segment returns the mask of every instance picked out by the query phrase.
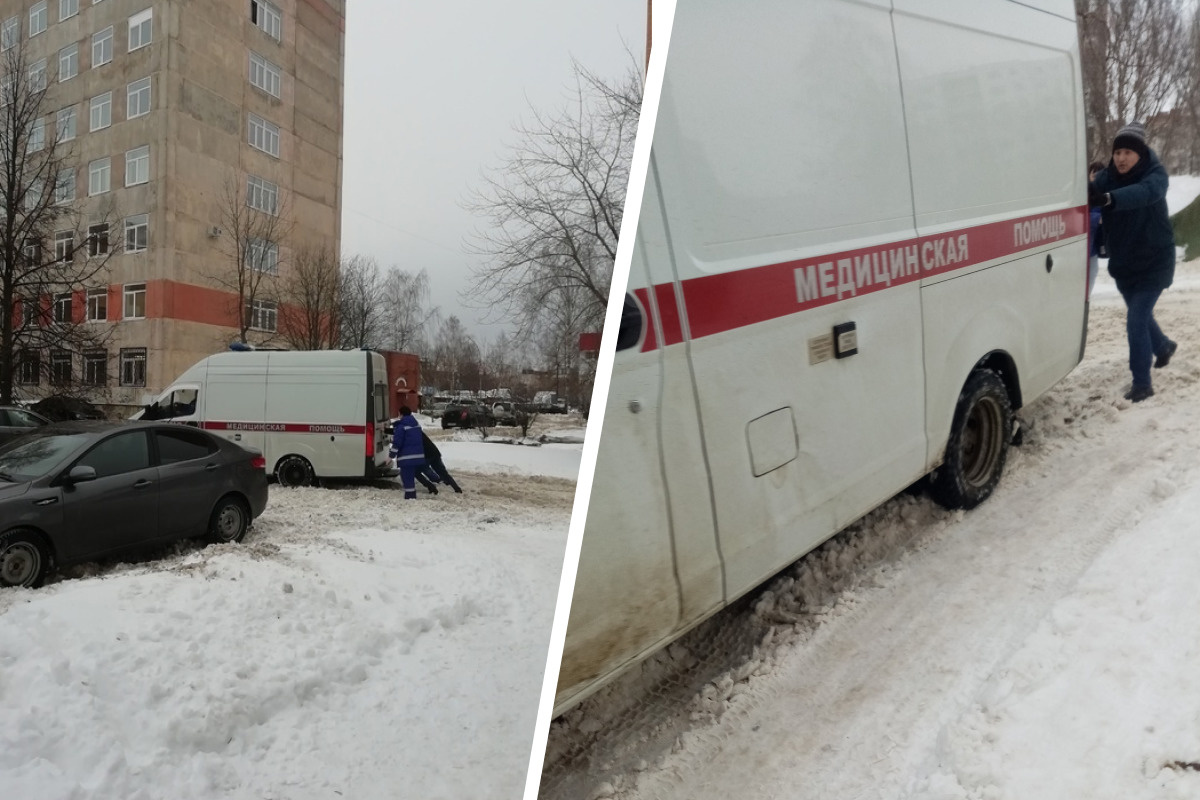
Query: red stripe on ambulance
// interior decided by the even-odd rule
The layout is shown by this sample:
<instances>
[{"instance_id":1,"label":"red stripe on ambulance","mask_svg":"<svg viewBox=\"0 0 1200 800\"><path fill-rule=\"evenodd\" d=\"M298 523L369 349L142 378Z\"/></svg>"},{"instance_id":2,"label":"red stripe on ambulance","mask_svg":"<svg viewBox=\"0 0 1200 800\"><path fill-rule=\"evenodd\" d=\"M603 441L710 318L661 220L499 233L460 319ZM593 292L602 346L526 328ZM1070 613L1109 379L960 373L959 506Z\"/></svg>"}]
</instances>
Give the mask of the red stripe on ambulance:
<instances>
[{"instance_id":1,"label":"red stripe on ambulance","mask_svg":"<svg viewBox=\"0 0 1200 800\"><path fill-rule=\"evenodd\" d=\"M831 254L683 280L681 286L692 340L775 319L909 282L961 270L1047 244L1081 236L1087 233L1088 215L1085 206L1026 217ZM666 347L683 341L681 317L675 301L674 283L653 286ZM645 353L660 346L650 326L641 349ZM647 289L634 291L649 309Z\"/></svg>"},{"instance_id":2,"label":"red stripe on ambulance","mask_svg":"<svg viewBox=\"0 0 1200 800\"><path fill-rule=\"evenodd\" d=\"M315 424L270 422L242 422L206 421L200 426L206 430L221 431L277 432L309 434L363 434L368 430L366 425Z\"/></svg>"}]
</instances>

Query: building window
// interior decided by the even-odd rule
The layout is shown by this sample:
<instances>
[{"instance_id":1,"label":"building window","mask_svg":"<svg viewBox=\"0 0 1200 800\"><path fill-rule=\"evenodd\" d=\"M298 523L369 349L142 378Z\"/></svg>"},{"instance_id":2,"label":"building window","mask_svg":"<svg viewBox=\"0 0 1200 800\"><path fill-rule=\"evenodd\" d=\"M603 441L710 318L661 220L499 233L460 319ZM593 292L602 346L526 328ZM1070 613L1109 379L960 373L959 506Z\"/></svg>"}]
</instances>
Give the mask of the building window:
<instances>
[{"instance_id":1,"label":"building window","mask_svg":"<svg viewBox=\"0 0 1200 800\"><path fill-rule=\"evenodd\" d=\"M45 90L47 86L47 60L43 58L34 63L29 67L28 74L29 89L31 93L41 92Z\"/></svg>"},{"instance_id":2,"label":"building window","mask_svg":"<svg viewBox=\"0 0 1200 800\"><path fill-rule=\"evenodd\" d=\"M124 224L124 249L126 253L135 253L145 251L148 247L148 214L142 214L126 218Z\"/></svg>"},{"instance_id":3,"label":"building window","mask_svg":"<svg viewBox=\"0 0 1200 800\"><path fill-rule=\"evenodd\" d=\"M277 213L278 205L278 188L276 184L254 176L249 176L247 187L247 206L273 215Z\"/></svg>"},{"instance_id":4,"label":"building window","mask_svg":"<svg viewBox=\"0 0 1200 800\"><path fill-rule=\"evenodd\" d=\"M72 297L71 293L58 293L54 295L53 318L54 322L60 324L67 324L72 322Z\"/></svg>"},{"instance_id":5,"label":"building window","mask_svg":"<svg viewBox=\"0 0 1200 800\"><path fill-rule=\"evenodd\" d=\"M18 378L18 383L25 385L38 385L40 382L40 352L33 350L22 350L19 355Z\"/></svg>"},{"instance_id":6,"label":"building window","mask_svg":"<svg viewBox=\"0 0 1200 800\"><path fill-rule=\"evenodd\" d=\"M59 72L58 79L60 83L69 80L78 74L79 64L79 52L78 43L73 43L59 51Z\"/></svg>"},{"instance_id":7,"label":"building window","mask_svg":"<svg viewBox=\"0 0 1200 800\"><path fill-rule=\"evenodd\" d=\"M109 225L104 223L89 226L88 233L88 248L89 256L93 257L107 254L109 251Z\"/></svg>"},{"instance_id":8,"label":"building window","mask_svg":"<svg viewBox=\"0 0 1200 800\"><path fill-rule=\"evenodd\" d=\"M128 284L124 286L123 319L140 319L145 318L146 286L143 282L139 284Z\"/></svg>"},{"instance_id":9,"label":"building window","mask_svg":"<svg viewBox=\"0 0 1200 800\"><path fill-rule=\"evenodd\" d=\"M256 301L247 305L249 327L256 330L275 332L277 328L277 304L272 301Z\"/></svg>"},{"instance_id":10,"label":"building window","mask_svg":"<svg viewBox=\"0 0 1200 800\"><path fill-rule=\"evenodd\" d=\"M111 126L112 95L111 91L92 98L90 104L90 131L95 131Z\"/></svg>"},{"instance_id":11,"label":"building window","mask_svg":"<svg viewBox=\"0 0 1200 800\"><path fill-rule=\"evenodd\" d=\"M89 197L105 193L110 190L111 164L110 158L106 157L89 163Z\"/></svg>"},{"instance_id":12,"label":"building window","mask_svg":"<svg viewBox=\"0 0 1200 800\"><path fill-rule=\"evenodd\" d=\"M113 50L114 28L111 26L93 35L92 40L92 69L108 63L113 60Z\"/></svg>"},{"instance_id":13,"label":"building window","mask_svg":"<svg viewBox=\"0 0 1200 800\"><path fill-rule=\"evenodd\" d=\"M251 21L263 30L276 41L281 41L281 22L282 16L280 10L271 4L262 0L251 0L250 7Z\"/></svg>"},{"instance_id":14,"label":"building window","mask_svg":"<svg viewBox=\"0 0 1200 800\"><path fill-rule=\"evenodd\" d=\"M56 134L58 143L73 140L76 136L76 108L73 106L57 112Z\"/></svg>"},{"instance_id":15,"label":"building window","mask_svg":"<svg viewBox=\"0 0 1200 800\"><path fill-rule=\"evenodd\" d=\"M120 386L142 387L146 385L146 358L147 352L145 348L121 348L119 356L120 360Z\"/></svg>"},{"instance_id":16,"label":"building window","mask_svg":"<svg viewBox=\"0 0 1200 800\"><path fill-rule=\"evenodd\" d=\"M152 9L146 9L129 17L129 35L128 48L130 52L150 44L152 40Z\"/></svg>"},{"instance_id":17,"label":"building window","mask_svg":"<svg viewBox=\"0 0 1200 800\"><path fill-rule=\"evenodd\" d=\"M127 119L132 119L149 113L151 106L151 77L147 77L131 83L127 86Z\"/></svg>"},{"instance_id":18,"label":"building window","mask_svg":"<svg viewBox=\"0 0 1200 800\"><path fill-rule=\"evenodd\" d=\"M107 301L108 293L107 288L101 288L97 289L89 289L87 293L87 320L90 322L102 322L107 320Z\"/></svg>"},{"instance_id":19,"label":"building window","mask_svg":"<svg viewBox=\"0 0 1200 800\"><path fill-rule=\"evenodd\" d=\"M273 63L256 53L250 52L250 82L254 86L277 98L281 97L281 69Z\"/></svg>"},{"instance_id":20,"label":"building window","mask_svg":"<svg viewBox=\"0 0 1200 800\"><path fill-rule=\"evenodd\" d=\"M36 324L38 315L38 304L36 300L28 299L21 300L22 318L22 325L25 327L30 327Z\"/></svg>"},{"instance_id":21,"label":"building window","mask_svg":"<svg viewBox=\"0 0 1200 800\"><path fill-rule=\"evenodd\" d=\"M66 19L79 13L79 0L60 0L59 4L60 8L60 21Z\"/></svg>"},{"instance_id":22,"label":"building window","mask_svg":"<svg viewBox=\"0 0 1200 800\"><path fill-rule=\"evenodd\" d=\"M248 113L249 145L278 158L280 153L280 132L277 126L257 115Z\"/></svg>"},{"instance_id":23,"label":"building window","mask_svg":"<svg viewBox=\"0 0 1200 800\"><path fill-rule=\"evenodd\" d=\"M107 353L103 351L90 351L83 354L83 381L86 386L103 386L107 384Z\"/></svg>"},{"instance_id":24,"label":"building window","mask_svg":"<svg viewBox=\"0 0 1200 800\"><path fill-rule=\"evenodd\" d=\"M54 192L54 200L55 204L64 204L75 200L76 182L76 174L73 168L59 170L56 181Z\"/></svg>"},{"instance_id":25,"label":"building window","mask_svg":"<svg viewBox=\"0 0 1200 800\"><path fill-rule=\"evenodd\" d=\"M69 385L71 382L72 370L72 363L71 354L67 351L55 350L50 353L50 383L53 385Z\"/></svg>"},{"instance_id":26,"label":"building window","mask_svg":"<svg viewBox=\"0 0 1200 800\"><path fill-rule=\"evenodd\" d=\"M150 168L149 145L130 150L126 154L126 162L125 185L130 186L141 184L148 182Z\"/></svg>"},{"instance_id":27,"label":"building window","mask_svg":"<svg viewBox=\"0 0 1200 800\"><path fill-rule=\"evenodd\" d=\"M48 23L48 5L47 0L42 0L31 8L29 16L29 34L31 38L45 31Z\"/></svg>"},{"instance_id":28,"label":"building window","mask_svg":"<svg viewBox=\"0 0 1200 800\"><path fill-rule=\"evenodd\" d=\"M255 271L273 275L278 275L278 247L276 243L256 238L251 238L247 241L246 258L246 267Z\"/></svg>"},{"instance_id":29,"label":"building window","mask_svg":"<svg viewBox=\"0 0 1200 800\"><path fill-rule=\"evenodd\" d=\"M24 206L27 211L35 211L42 201L44 190L44 184L40 179L30 180L24 199Z\"/></svg>"},{"instance_id":30,"label":"building window","mask_svg":"<svg viewBox=\"0 0 1200 800\"><path fill-rule=\"evenodd\" d=\"M73 259L74 241L74 235L73 231L68 230L66 231L56 231L54 236L55 246L55 260L58 262L68 262Z\"/></svg>"},{"instance_id":31,"label":"building window","mask_svg":"<svg viewBox=\"0 0 1200 800\"><path fill-rule=\"evenodd\" d=\"M29 238L24 241L23 246L23 254L25 259L25 263L29 265L40 265L41 259L41 245L38 239L34 238Z\"/></svg>"},{"instance_id":32,"label":"building window","mask_svg":"<svg viewBox=\"0 0 1200 800\"><path fill-rule=\"evenodd\" d=\"M32 124L27 141L27 152L34 152L42 150L45 145L45 124L43 119L40 118Z\"/></svg>"},{"instance_id":33,"label":"building window","mask_svg":"<svg viewBox=\"0 0 1200 800\"><path fill-rule=\"evenodd\" d=\"M17 44L19 37L19 17L12 17L5 20L0 27L0 50L7 51Z\"/></svg>"}]
</instances>

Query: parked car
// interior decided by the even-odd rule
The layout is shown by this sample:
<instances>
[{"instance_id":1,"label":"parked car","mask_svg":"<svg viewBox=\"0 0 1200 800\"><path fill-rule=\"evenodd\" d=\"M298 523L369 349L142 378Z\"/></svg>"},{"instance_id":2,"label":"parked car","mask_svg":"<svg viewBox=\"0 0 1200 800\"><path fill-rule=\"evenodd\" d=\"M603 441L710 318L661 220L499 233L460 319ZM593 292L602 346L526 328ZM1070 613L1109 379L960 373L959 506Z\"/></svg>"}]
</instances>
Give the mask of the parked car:
<instances>
[{"instance_id":1,"label":"parked car","mask_svg":"<svg viewBox=\"0 0 1200 800\"><path fill-rule=\"evenodd\" d=\"M510 402L495 402L490 408L492 416L496 424L503 425L512 425L516 424L516 408L514 404Z\"/></svg>"},{"instance_id":2,"label":"parked car","mask_svg":"<svg viewBox=\"0 0 1200 800\"><path fill-rule=\"evenodd\" d=\"M50 424L0 447L0 586L38 587L51 569L134 551L180 539L205 537L215 542L238 542L267 505L267 478L263 454L199 429L165 422L120 422L76 421Z\"/></svg>"},{"instance_id":3,"label":"parked car","mask_svg":"<svg viewBox=\"0 0 1200 800\"><path fill-rule=\"evenodd\" d=\"M496 419L490 408L479 403L473 402L469 403L452 403L447 406L441 418L442 429L453 427L469 428L496 425Z\"/></svg>"},{"instance_id":4,"label":"parked car","mask_svg":"<svg viewBox=\"0 0 1200 800\"><path fill-rule=\"evenodd\" d=\"M66 396L52 396L40 400L30 408L52 421L83 420L105 420L105 413L88 401L78 398Z\"/></svg>"},{"instance_id":5,"label":"parked car","mask_svg":"<svg viewBox=\"0 0 1200 800\"><path fill-rule=\"evenodd\" d=\"M12 406L0 406L0 446L20 436L28 433L50 423L49 419L28 409Z\"/></svg>"}]
</instances>

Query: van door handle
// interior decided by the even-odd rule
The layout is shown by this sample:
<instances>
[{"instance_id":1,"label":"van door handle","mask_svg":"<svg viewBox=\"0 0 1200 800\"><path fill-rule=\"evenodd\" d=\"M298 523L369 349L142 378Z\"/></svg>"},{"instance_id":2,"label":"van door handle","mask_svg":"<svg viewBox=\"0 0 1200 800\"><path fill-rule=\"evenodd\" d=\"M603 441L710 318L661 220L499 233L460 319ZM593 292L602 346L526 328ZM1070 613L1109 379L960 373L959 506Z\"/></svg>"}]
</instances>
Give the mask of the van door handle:
<instances>
[{"instance_id":1,"label":"van door handle","mask_svg":"<svg viewBox=\"0 0 1200 800\"><path fill-rule=\"evenodd\" d=\"M210 472L216 470L219 466L216 464L210 463L205 465L204 469Z\"/></svg>"},{"instance_id":2,"label":"van door handle","mask_svg":"<svg viewBox=\"0 0 1200 800\"><path fill-rule=\"evenodd\" d=\"M1048 254L1047 253L1045 267L1048 274L1053 270L1054 263L1052 254Z\"/></svg>"},{"instance_id":3,"label":"van door handle","mask_svg":"<svg viewBox=\"0 0 1200 800\"><path fill-rule=\"evenodd\" d=\"M152 482L146 479L140 479L133 484L133 489L140 489L148 487L152 485Z\"/></svg>"}]
</instances>

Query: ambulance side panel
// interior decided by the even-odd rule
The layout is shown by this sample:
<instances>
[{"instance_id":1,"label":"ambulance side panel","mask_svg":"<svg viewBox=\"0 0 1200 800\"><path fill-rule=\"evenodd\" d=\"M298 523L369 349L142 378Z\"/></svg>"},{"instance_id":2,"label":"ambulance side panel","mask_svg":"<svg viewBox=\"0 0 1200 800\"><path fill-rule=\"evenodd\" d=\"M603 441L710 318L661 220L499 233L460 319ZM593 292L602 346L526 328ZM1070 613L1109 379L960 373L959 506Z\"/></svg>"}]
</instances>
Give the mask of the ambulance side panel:
<instances>
[{"instance_id":1,"label":"ambulance side panel","mask_svg":"<svg viewBox=\"0 0 1200 800\"><path fill-rule=\"evenodd\" d=\"M705 465L694 390L684 349L648 346L665 338L663 318L674 319L675 299L658 195L652 180L646 186L628 290L637 298L643 323L641 341L615 362L606 419L620 418L621 425L604 425L593 486L593 498L603 498L603 512L590 513L581 552L559 685L567 691L560 700L570 704L598 685L597 680L658 648L688 622L721 607L724 597L709 491L710 476ZM678 325L666 325L672 337L678 336ZM657 284L666 285L663 292L651 290Z\"/></svg>"},{"instance_id":2,"label":"ambulance side panel","mask_svg":"<svg viewBox=\"0 0 1200 800\"><path fill-rule=\"evenodd\" d=\"M277 352L269 354L266 388L267 420L289 426L285 431L267 433L267 469L272 471L280 458L293 454L305 456L318 476L339 477L362 477L367 399L366 352Z\"/></svg>"},{"instance_id":3,"label":"ambulance side panel","mask_svg":"<svg viewBox=\"0 0 1200 800\"><path fill-rule=\"evenodd\" d=\"M954 0L895 0L895 29L911 154L916 227L920 235L935 237L1006 220L995 233L1010 254L970 269L926 279L922 289L930 469L940 462L959 392L972 368L988 353L1002 353L1012 366L1021 401L1029 403L1065 375L1081 358L1080 348L1062 344L1082 341L1086 296L1085 149L1076 29L1071 14L1064 18L1004 0L965 4ZM1046 224L1028 225L1011 220L1054 211ZM1065 226L1077 233L1062 240L1046 241L1046 235Z\"/></svg>"},{"instance_id":4,"label":"ambulance side panel","mask_svg":"<svg viewBox=\"0 0 1200 800\"><path fill-rule=\"evenodd\" d=\"M233 423L252 423L244 429L213 429L215 433L243 445L253 447L267 455L266 435L262 427L254 427L254 423L262 423L266 418L266 389L268 352L240 352L213 355L203 361L207 366L207 379L199 395L203 410L202 420L206 428L213 421ZM268 459L267 466L268 473L274 466Z\"/></svg>"},{"instance_id":5,"label":"ambulance side panel","mask_svg":"<svg viewBox=\"0 0 1200 800\"><path fill-rule=\"evenodd\" d=\"M926 456L919 286L913 280L762 322L755 311L781 294L795 304L800 287L789 263L831 256L830 280L840 280L836 254L913 238L913 211L903 112L888 2L741 3L696 2L677 13L656 135L673 146L656 149L675 268L685 302L691 364L699 399L729 598L736 597L793 561L922 474ZM838 360L826 345L836 325L855 324L858 353Z\"/></svg>"}]
</instances>

